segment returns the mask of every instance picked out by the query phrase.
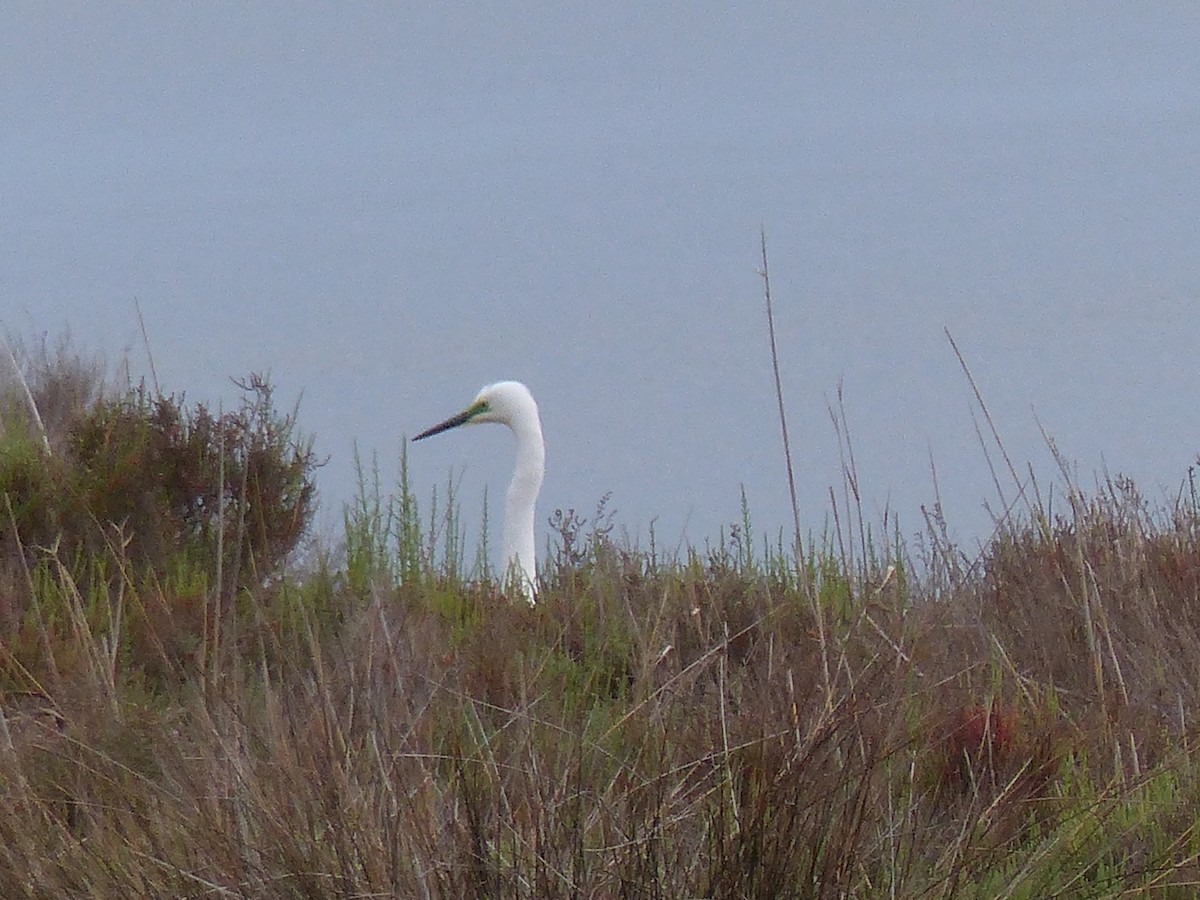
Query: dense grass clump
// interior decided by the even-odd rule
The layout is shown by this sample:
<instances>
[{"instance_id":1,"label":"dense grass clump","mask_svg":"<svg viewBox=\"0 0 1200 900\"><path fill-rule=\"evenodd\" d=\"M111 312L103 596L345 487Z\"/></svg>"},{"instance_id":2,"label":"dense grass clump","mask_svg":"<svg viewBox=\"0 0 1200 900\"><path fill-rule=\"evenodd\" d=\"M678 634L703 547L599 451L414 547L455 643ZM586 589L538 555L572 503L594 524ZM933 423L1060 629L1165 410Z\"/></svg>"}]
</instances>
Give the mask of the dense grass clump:
<instances>
[{"instance_id":1,"label":"dense grass clump","mask_svg":"<svg viewBox=\"0 0 1200 900\"><path fill-rule=\"evenodd\" d=\"M56 655L79 653L78 636L103 637L108 668L131 655L140 671L171 669L182 655L205 652L203 644L221 624L224 606L257 602L304 537L315 508L315 461L310 441L296 434L294 417L275 411L270 383L255 375L242 383L242 403L232 411L213 414L203 404L187 405L181 397L153 394L141 386L114 389L103 385L99 367L59 349L53 357L44 349L21 371L0 383L0 569L0 619L7 660L0 659L0 672L56 672Z\"/></svg>"},{"instance_id":2,"label":"dense grass clump","mask_svg":"<svg viewBox=\"0 0 1200 900\"><path fill-rule=\"evenodd\" d=\"M406 477L390 497L369 477L346 516L345 548L288 571L268 552L248 569L200 527L161 532L144 556L129 540L28 539L34 523L71 518L33 515L96 472L57 473L79 463L56 438L48 455L35 433L0 445L0 470L28 473L4 483L9 548L0 588L8 612L0 622L0 897L499 897L1090 897L1195 895L1200 775L1190 753L1200 678L1196 659L1199 513L1193 501L1155 510L1127 482L1108 483L1092 498L1072 490L1068 515L1006 519L979 553L963 554L934 523L915 559L897 537L880 546L860 521L798 546L754 547L749 509L716 545L669 560L615 541L609 515L555 514L558 537L535 608L503 596L483 564L467 572L453 497L420 514ZM158 399L127 400L91 422L159 415ZM84 491L70 495L100 532L113 527L110 510ZM251 483L249 457L233 458L223 470ZM283 440L279 474L304 451ZM184 415L181 432L214 434ZM219 572L238 571L235 589Z\"/></svg>"},{"instance_id":3,"label":"dense grass clump","mask_svg":"<svg viewBox=\"0 0 1200 900\"><path fill-rule=\"evenodd\" d=\"M39 548L53 547L63 559L94 558L117 540L125 557L139 568L163 570L182 553L207 558L220 549L231 587L248 586L272 575L295 547L308 526L315 506L314 459L310 442L296 436L294 419L275 412L270 383L255 375L241 384L244 399L238 409L213 415L202 403L189 407L179 397L150 394L143 386L120 391L74 390L89 399L74 403L54 420L52 433L39 416L35 426L10 385L0 398L6 417L0 440L0 485L9 499L0 528L0 540L8 557L22 551L31 561ZM51 368L30 389L30 405L62 406L53 399L71 393L80 375Z\"/></svg>"}]
</instances>

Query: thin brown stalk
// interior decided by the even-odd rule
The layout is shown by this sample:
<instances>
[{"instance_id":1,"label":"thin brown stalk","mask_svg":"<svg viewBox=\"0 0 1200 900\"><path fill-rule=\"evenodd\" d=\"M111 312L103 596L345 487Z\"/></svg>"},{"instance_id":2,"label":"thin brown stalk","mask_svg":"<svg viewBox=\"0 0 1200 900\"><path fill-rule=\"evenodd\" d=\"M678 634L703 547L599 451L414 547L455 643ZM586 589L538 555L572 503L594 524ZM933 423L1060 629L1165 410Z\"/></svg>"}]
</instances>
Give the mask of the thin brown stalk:
<instances>
[{"instance_id":1,"label":"thin brown stalk","mask_svg":"<svg viewBox=\"0 0 1200 900\"><path fill-rule=\"evenodd\" d=\"M801 527L785 408L783 398L775 332L770 284L765 228L760 231L761 245L762 267L759 273L763 280L773 374L784 450L789 492L794 521L794 537L799 558L801 545Z\"/></svg>"},{"instance_id":2,"label":"thin brown stalk","mask_svg":"<svg viewBox=\"0 0 1200 900\"><path fill-rule=\"evenodd\" d=\"M4 338L0 337L11 365L22 391L31 415L40 435L44 451L49 457L52 453L47 431L30 388L8 342Z\"/></svg>"},{"instance_id":3,"label":"thin brown stalk","mask_svg":"<svg viewBox=\"0 0 1200 900\"><path fill-rule=\"evenodd\" d=\"M155 397L162 397L154 359L151 349L140 304L136 297L134 300L135 308L151 374Z\"/></svg>"},{"instance_id":4,"label":"thin brown stalk","mask_svg":"<svg viewBox=\"0 0 1200 900\"><path fill-rule=\"evenodd\" d=\"M969 383L998 448L1013 480L1015 486L1019 494L1024 495L1024 488L1021 480L1009 456L986 403L972 373L948 328L944 328L944 332Z\"/></svg>"},{"instance_id":5,"label":"thin brown stalk","mask_svg":"<svg viewBox=\"0 0 1200 900\"><path fill-rule=\"evenodd\" d=\"M785 458L787 476L794 523L794 538L797 566L803 568L803 549L798 502L782 390L774 325L772 300L771 296L766 236L764 227L760 232L762 264L760 274L763 280L772 364ZM821 653L827 705L832 703L832 684L829 662L828 640L823 612L818 597L809 590L807 579L800 571L801 589L809 598L814 610Z\"/></svg>"}]
</instances>

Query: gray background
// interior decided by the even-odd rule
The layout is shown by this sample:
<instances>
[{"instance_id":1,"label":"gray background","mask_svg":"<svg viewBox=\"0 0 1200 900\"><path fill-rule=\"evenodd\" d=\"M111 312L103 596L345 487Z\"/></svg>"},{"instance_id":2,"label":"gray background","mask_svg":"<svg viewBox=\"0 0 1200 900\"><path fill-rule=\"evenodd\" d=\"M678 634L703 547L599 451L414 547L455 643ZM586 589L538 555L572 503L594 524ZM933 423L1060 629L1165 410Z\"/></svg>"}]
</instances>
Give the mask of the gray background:
<instances>
[{"instance_id":1,"label":"gray background","mask_svg":"<svg viewBox=\"0 0 1200 900\"><path fill-rule=\"evenodd\" d=\"M1099 468L1132 474L1152 498L1171 497L1197 453L1197 298L1200 294L1200 14L1194 4L756 4L730 9L694 4L324 4L80 5L28 3L0 11L0 326L17 337L70 328L76 344L114 359L128 348L135 375L148 372L133 301L140 302L162 386L216 404L237 396L228 377L266 370L331 460L319 475L326 528L352 493L355 443L393 479L401 439L460 409L485 381L519 377L541 403L550 463L539 518L562 506L588 511L610 489L619 525L644 544L652 521L661 546L715 540L722 524L738 520L741 484L761 534L790 523L757 269L760 225L768 232L780 347L805 527L822 529L840 469L827 407L841 382L869 519L891 508L907 536L921 528L920 504L933 501L932 453L950 526L968 544L985 537L995 492L973 429L970 392L942 332L949 327L967 356L1013 457L1049 484L1057 472L1036 425L1040 419L1088 485ZM510 438L498 429L474 429L414 446L411 469L421 495L455 472L472 534L486 484L496 512L511 462Z\"/></svg>"}]
</instances>

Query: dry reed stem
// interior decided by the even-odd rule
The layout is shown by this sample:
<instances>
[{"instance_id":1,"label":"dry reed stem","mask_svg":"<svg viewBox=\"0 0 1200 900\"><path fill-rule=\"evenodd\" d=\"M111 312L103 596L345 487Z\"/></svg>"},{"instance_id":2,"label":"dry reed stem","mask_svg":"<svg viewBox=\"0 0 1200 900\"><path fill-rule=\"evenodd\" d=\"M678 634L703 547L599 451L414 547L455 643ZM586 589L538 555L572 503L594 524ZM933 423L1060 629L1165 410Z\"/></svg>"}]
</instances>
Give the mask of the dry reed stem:
<instances>
[{"instance_id":1,"label":"dry reed stem","mask_svg":"<svg viewBox=\"0 0 1200 900\"><path fill-rule=\"evenodd\" d=\"M41 438L43 449L47 456L52 455L51 447L47 430L28 383L7 340L1 335L0 341L3 341L4 347L12 369L22 390L23 396Z\"/></svg>"},{"instance_id":2,"label":"dry reed stem","mask_svg":"<svg viewBox=\"0 0 1200 900\"><path fill-rule=\"evenodd\" d=\"M790 498L794 522L794 553L803 590L808 594L807 579L803 570L804 556L799 511L782 388L775 335L765 228L761 228L760 233L762 268L759 273L763 280L771 358L783 445ZM809 598L816 617L825 683L827 705L832 703L833 692L829 662L829 653L824 614L818 598L814 595Z\"/></svg>"}]
</instances>

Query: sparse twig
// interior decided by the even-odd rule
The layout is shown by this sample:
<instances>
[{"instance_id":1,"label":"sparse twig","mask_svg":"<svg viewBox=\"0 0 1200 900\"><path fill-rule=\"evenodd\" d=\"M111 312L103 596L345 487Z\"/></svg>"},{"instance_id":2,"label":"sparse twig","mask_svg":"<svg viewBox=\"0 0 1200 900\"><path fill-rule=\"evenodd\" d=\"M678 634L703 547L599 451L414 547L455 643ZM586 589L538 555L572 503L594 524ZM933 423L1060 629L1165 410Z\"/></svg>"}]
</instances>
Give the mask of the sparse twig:
<instances>
[{"instance_id":1,"label":"sparse twig","mask_svg":"<svg viewBox=\"0 0 1200 900\"><path fill-rule=\"evenodd\" d=\"M765 228L760 230L762 267L759 273L763 280L772 366L785 459L790 499L794 523L794 538L798 557L802 556L802 538L799 511L786 417L785 405L783 399L774 323L772 300L770 286Z\"/></svg>"},{"instance_id":2,"label":"sparse twig","mask_svg":"<svg viewBox=\"0 0 1200 900\"><path fill-rule=\"evenodd\" d=\"M762 268L759 273L763 280L771 358L785 459L789 491L794 523L794 545L798 569L803 570L804 556L798 502L782 390L774 323L765 228L761 228L760 233ZM808 595L813 608L818 630L827 703L832 703L832 686L828 644L823 610L818 596L808 588L807 579L800 570L800 583L803 591Z\"/></svg>"},{"instance_id":3,"label":"sparse twig","mask_svg":"<svg viewBox=\"0 0 1200 900\"><path fill-rule=\"evenodd\" d=\"M998 448L1007 467L1019 496L1025 498L1025 488L1010 458L986 403L971 371L947 326L944 332L966 377ZM1031 514L1034 509L1030 508Z\"/></svg>"},{"instance_id":4,"label":"sparse twig","mask_svg":"<svg viewBox=\"0 0 1200 900\"><path fill-rule=\"evenodd\" d=\"M135 308L151 375L154 391L154 395L158 397L162 396L157 374L154 357L151 348L140 304L137 298L134 298Z\"/></svg>"},{"instance_id":5,"label":"sparse twig","mask_svg":"<svg viewBox=\"0 0 1200 900\"><path fill-rule=\"evenodd\" d=\"M0 341L3 341L5 350L13 371L22 390L28 408L40 435L44 451L48 456L53 455L47 431L28 383L7 340L0 335Z\"/></svg>"}]
</instances>

